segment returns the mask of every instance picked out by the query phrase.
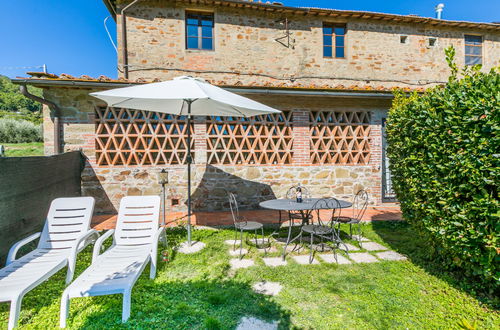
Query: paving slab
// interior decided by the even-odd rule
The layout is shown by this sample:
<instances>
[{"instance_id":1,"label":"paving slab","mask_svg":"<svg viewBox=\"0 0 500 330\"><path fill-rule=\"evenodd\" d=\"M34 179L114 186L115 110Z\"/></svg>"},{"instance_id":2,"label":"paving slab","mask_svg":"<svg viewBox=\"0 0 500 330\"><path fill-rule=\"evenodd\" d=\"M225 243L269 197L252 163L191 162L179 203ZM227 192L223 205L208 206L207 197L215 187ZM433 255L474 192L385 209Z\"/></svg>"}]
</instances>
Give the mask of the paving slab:
<instances>
[{"instance_id":1,"label":"paving slab","mask_svg":"<svg viewBox=\"0 0 500 330\"><path fill-rule=\"evenodd\" d=\"M380 244L373 242L363 242L361 245L362 248L369 251L375 251L388 250L388 248Z\"/></svg>"},{"instance_id":2,"label":"paving slab","mask_svg":"<svg viewBox=\"0 0 500 330\"><path fill-rule=\"evenodd\" d=\"M305 248L301 245L299 245L291 244L287 246L286 249L287 252L302 252L304 249Z\"/></svg>"},{"instance_id":3,"label":"paving slab","mask_svg":"<svg viewBox=\"0 0 500 330\"><path fill-rule=\"evenodd\" d=\"M254 261L251 259L242 259L236 258L230 260L231 269L235 269L246 268L250 267L254 265Z\"/></svg>"},{"instance_id":4,"label":"paving slab","mask_svg":"<svg viewBox=\"0 0 500 330\"><path fill-rule=\"evenodd\" d=\"M309 255L302 255L298 256L292 256L293 259L299 264L305 265L314 264L319 264L318 260L315 258L310 264L309 261Z\"/></svg>"},{"instance_id":5,"label":"paving slab","mask_svg":"<svg viewBox=\"0 0 500 330\"><path fill-rule=\"evenodd\" d=\"M348 249L348 251L359 251L360 249L360 248L351 244L347 243L346 242L344 247L344 244L341 244L340 247L343 251L344 250L346 246Z\"/></svg>"},{"instance_id":6,"label":"paving slab","mask_svg":"<svg viewBox=\"0 0 500 330\"><path fill-rule=\"evenodd\" d=\"M192 254L200 251L206 246L205 243L194 241L192 241L190 246L187 241L180 244L177 250L179 253L188 254Z\"/></svg>"},{"instance_id":7,"label":"paving slab","mask_svg":"<svg viewBox=\"0 0 500 330\"><path fill-rule=\"evenodd\" d=\"M272 282L262 281L264 282L259 282L254 284L252 287L255 292L258 293L266 295L274 296L278 295L282 288L282 285L278 282Z\"/></svg>"},{"instance_id":8,"label":"paving slab","mask_svg":"<svg viewBox=\"0 0 500 330\"><path fill-rule=\"evenodd\" d=\"M383 252L379 252L375 254L379 259L385 260L398 261L407 260L407 257L398 253L394 251L387 251Z\"/></svg>"},{"instance_id":9,"label":"paving slab","mask_svg":"<svg viewBox=\"0 0 500 330\"><path fill-rule=\"evenodd\" d=\"M234 251L232 248L229 250L229 254L232 256L239 256L240 254L240 249L238 248L237 247ZM244 248L243 248L241 252L242 252L242 255L244 255L248 253L248 250Z\"/></svg>"},{"instance_id":10,"label":"paving slab","mask_svg":"<svg viewBox=\"0 0 500 330\"><path fill-rule=\"evenodd\" d=\"M369 240L369 239L360 235L352 235L352 239L363 242L368 242Z\"/></svg>"},{"instance_id":11,"label":"paving slab","mask_svg":"<svg viewBox=\"0 0 500 330\"><path fill-rule=\"evenodd\" d=\"M261 253L272 253L277 252L279 251L275 248L277 247L271 246L270 248L262 249L256 249Z\"/></svg>"},{"instance_id":12,"label":"paving slab","mask_svg":"<svg viewBox=\"0 0 500 330\"><path fill-rule=\"evenodd\" d=\"M318 255L324 262L329 263L347 264L351 264L351 261L345 257L339 254L337 254L337 260L336 262L334 254L318 254Z\"/></svg>"},{"instance_id":13,"label":"paving slab","mask_svg":"<svg viewBox=\"0 0 500 330\"><path fill-rule=\"evenodd\" d=\"M378 262L379 260L370 254L369 253L361 252L359 253L355 253L349 254L349 258L353 260L356 263L369 263Z\"/></svg>"},{"instance_id":14,"label":"paving slab","mask_svg":"<svg viewBox=\"0 0 500 330\"><path fill-rule=\"evenodd\" d=\"M277 266L283 266L287 265L287 261L282 259L282 257L271 257L267 258L262 258L266 266L276 267Z\"/></svg>"},{"instance_id":15,"label":"paving slab","mask_svg":"<svg viewBox=\"0 0 500 330\"><path fill-rule=\"evenodd\" d=\"M257 318L251 317L244 317L242 318L241 318L239 323L236 329L239 330L274 330L278 329L278 327L279 321L267 322Z\"/></svg>"},{"instance_id":16,"label":"paving slab","mask_svg":"<svg viewBox=\"0 0 500 330\"><path fill-rule=\"evenodd\" d=\"M223 242L228 245L232 245L236 244L238 247L241 243L241 240L227 240Z\"/></svg>"}]
</instances>

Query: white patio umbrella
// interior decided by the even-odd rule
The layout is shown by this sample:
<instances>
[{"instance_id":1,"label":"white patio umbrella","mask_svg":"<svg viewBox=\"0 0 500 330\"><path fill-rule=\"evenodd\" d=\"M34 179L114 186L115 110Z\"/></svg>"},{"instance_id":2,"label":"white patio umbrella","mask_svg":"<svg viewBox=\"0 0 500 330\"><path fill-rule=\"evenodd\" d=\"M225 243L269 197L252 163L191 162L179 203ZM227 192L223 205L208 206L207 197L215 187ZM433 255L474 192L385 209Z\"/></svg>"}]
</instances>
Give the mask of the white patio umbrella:
<instances>
[{"instance_id":1,"label":"white patio umbrella","mask_svg":"<svg viewBox=\"0 0 500 330\"><path fill-rule=\"evenodd\" d=\"M188 134L187 138L188 188L188 246L191 246L191 163L192 163L190 146L191 142L191 135L190 126L191 116L221 116L248 117L265 114L281 113L282 112L260 103L233 93L212 85L202 79L185 76L181 76L168 81L115 89L89 94L107 102L108 106L150 111L187 116Z\"/></svg>"}]
</instances>

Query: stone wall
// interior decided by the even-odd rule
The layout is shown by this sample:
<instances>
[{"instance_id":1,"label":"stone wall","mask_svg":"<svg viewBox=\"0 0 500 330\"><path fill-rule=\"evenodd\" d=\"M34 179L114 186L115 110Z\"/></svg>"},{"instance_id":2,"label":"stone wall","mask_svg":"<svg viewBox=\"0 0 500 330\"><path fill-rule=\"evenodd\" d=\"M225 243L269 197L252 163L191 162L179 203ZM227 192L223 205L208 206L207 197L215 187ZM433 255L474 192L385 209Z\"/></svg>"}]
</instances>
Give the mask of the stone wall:
<instances>
[{"instance_id":1,"label":"stone wall","mask_svg":"<svg viewBox=\"0 0 500 330\"><path fill-rule=\"evenodd\" d=\"M428 87L437 82L446 82L449 71L444 55L444 49L451 45L456 47L458 65L464 65L464 34L478 34L483 36L483 69L487 70L500 64L500 33L495 31L476 30L468 28L453 28L419 24L397 23L378 20L329 18L310 15L283 14L238 8L200 6L192 4L186 8L185 4L172 1L141 1L127 11L127 28L128 56L131 78L166 79L181 75L196 75L217 83L227 85L257 85L347 87L357 88ZM185 10L202 10L214 13L214 51L186 50L185 39ZM346 59L323 58L322 28L323 22L347 24ZM285 47L274 40L284 35L284 27L277 22L287 17L294 47ZM400 41L400 35L408 35L408 42L404 45ZM437 38L436 46L429 46L429 37ZM118 45L122 48L121 35L118 32ZM119 64L123 60L119 51Z\"/></svg>"},{"instance_id":2,"label":"stone wall","mask_svg":"<svg viewBox=\"0 0 500 330\"><path fill-rule=\"evenodd\" d=\"M226 190L236 193L244 208L256 208L259 201L275 197L283 197L289 187L299 182L310 189L314 196L334 196L340 198L350 198L359 189L363 188L369 191L371 204L381 203L381 143L380 126L390 104L390 100L313 97L280 97L264 95L251 95L253 99L282 110L295 111L298 120L308 121L307 111L327 109L366 111L371 112L370 133L370 148L371 156L368 164L347 166L327 165L314 166L309 163L308 158L310 146L305 125L295 125L294 134L298 137L294 144L294 162L290 165L206 165L206 144L198 143L195 154L194 176L192 192L194 211L227 209ZM88 95L93 90L73 88L45 88L44 97L60 105L63 113L63 126L62 139L65 151L81 149L88 158L87 165L82 175L82 187L84 195L90 195L96 197L96 212L113 212L117 210L121 198L128 195L158 194L160 190L157 180L157 174L163 167L169 171L168 199L167 203L172 211L186 211L187 179L185 165L151 166L97 166L95 158L95 106L104 104ZM44 107L44 137L46 154L52 153L53 137L52 121L49 110ZM200 140L204 139L206 123L198 119L195 124L196 135Z\"/></svg>"}]
</instances>

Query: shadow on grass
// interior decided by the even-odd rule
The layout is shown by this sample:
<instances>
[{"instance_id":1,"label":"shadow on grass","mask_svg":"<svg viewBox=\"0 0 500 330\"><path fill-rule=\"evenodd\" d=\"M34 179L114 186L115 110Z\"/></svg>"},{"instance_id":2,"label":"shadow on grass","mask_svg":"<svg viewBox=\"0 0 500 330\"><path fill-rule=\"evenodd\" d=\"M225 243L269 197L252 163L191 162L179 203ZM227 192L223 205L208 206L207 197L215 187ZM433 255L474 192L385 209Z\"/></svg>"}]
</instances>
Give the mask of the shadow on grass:
<instances>
[{"instance_id":1,"label":"shadow on grass","mask_svg":"<svg viewBox=\"0 0 500 330\"><path fill-rule=\"evenodd\" d=\"M417 265L430 274L445 281L454 287L474 297L491 308L499 310L500 305L500 298L498 296L484 292L470 279L466 278L458 268L454 269L448 268L441 258L434 253L430 244L409 224L403 221L382 221L378 222L372 222L373 229L390 249L394 250L406 256L413 264Z\"/></svg>"},{"instance_id":2,"label":"shadow on grass","mask_svg":"<svg viewBox=\"0 0 500 330\"><path fill-rule=\"evenodd\" d=\"M253 292L249 284L230 280L201 280L181 282L173 281L158 282L149 280L143 276L134 289L132 299L132 311L130 319L123 326L129 328L151 328L184 329L190 328L205 329L235 329L240 319L244 316L251 316L268 321L280 320L279 327L285 329L290 328L290 317L288 313L266 296L260 295ZM84 323L75 325L80 328L112 328L121 326L121 295L91 298L94 311L97 305L98 312L89 312L86 317ZM69 320L76 318L83 311L72 309Z\"/></svg>"}]
</instances>

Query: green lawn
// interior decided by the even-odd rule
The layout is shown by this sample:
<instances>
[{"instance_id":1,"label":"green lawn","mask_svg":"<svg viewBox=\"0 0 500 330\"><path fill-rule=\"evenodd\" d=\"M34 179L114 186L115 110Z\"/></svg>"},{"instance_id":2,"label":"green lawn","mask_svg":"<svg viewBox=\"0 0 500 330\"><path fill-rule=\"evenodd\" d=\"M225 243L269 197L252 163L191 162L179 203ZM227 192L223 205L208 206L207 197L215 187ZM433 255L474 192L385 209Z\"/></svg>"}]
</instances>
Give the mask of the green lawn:
<instances>
[{"instance_id":1,"label":"green lawn","mask_svg":"<svg viewBox=\"0 0 500 330\"><path fill-rule=\"evenodd\" d=\"M280 320L280 328L323 329L448 329L461 328L468 324L479 329L495 329L500 327L500 318L492 297L486 305L465 290L466 285L454 275L441 268L439 263L429 258L424 244L406 223L375 223L364 226L364 235L372 240L408 256L408 261L385 261L368 264L336 265L323 263L316 265L299 265L289 258L287 266L273 268L264 266L261 253L250 247L249 257L255 260L256 266L235 271L230 270L228 248L223 242L233 238L233 231L195 230L194 236L208 245L203 251L194 255L171 254L171 262L159 261L158 277L149 281L147 269L137 283L133 291L131 319L121 326L121 296L109 296L73 299L68 322L70 328L102 329L107 328L234 329L242 316L254 316L268 321ZM53 328L58 325L60 296L64 288L64 273L60 272L50 280L25 296L21 316L20 327L40 329ZM279 282L284 286L279 296L271 297L255 294L250 287L255 283L263 280ZM172 247L185 238L183 230L169 231L169 241ZM79 256L77 274L90 262L90 248ZM6 328L9 304L4 303L0 305L0 327ZM273 243L279 250L281 245Z\"/></svg>"},{"instance_id":2,"label":"green lawn","mask_svg":"<svg viewBox=\"0 0 500 330\"><path fill-rule=\"evenodd\" d=\"M19 143L15 144L1 143L0 144L5 146L5 156L10 157L34 156L44 156L44 151L43 142L33 142L29 143Z\"/></svg>"}]
</instances>

